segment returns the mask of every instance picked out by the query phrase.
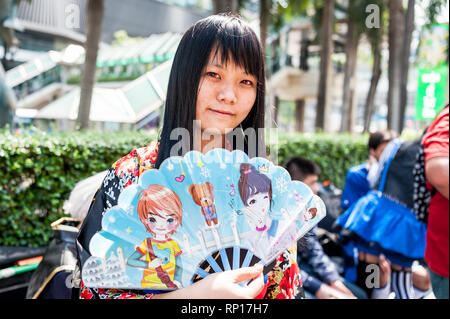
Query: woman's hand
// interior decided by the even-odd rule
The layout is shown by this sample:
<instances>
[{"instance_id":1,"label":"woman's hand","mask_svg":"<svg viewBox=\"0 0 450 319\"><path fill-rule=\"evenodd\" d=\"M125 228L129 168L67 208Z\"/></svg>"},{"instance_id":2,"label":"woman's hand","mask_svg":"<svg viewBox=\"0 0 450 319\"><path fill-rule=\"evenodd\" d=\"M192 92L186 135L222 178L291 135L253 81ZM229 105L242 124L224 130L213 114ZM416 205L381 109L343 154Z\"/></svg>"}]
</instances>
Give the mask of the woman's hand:
<instances>
[{"instance_id":1,"label":"woman's hand","mask_svg":"<svg viewBox=\"0 0 450 319\"><path fill-rule=\"evenodd\" d=\"M256 265L252 267L249 267L212 274L188 287L173 291L168 293L156 295L152 298L171 299L179 299L183 298L196 299L253 299L261 292L264 286L263 271L262 265ZM248 280L252 280L250 283L246 284ZM240 282L245 282L241 285L239 285Z\"/></svg>"}]
</instances>

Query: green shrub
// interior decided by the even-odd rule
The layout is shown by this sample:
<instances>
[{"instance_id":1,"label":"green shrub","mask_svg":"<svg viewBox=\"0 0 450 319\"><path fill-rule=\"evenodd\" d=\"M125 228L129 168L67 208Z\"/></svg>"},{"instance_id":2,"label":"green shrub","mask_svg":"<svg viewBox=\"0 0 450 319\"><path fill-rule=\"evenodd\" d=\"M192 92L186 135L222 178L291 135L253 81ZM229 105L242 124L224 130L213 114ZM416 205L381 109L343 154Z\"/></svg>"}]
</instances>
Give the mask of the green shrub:
<instances>
[{"instance_id":1,"label":"green shrub","mask_svg":"<svg viewBox=\"0 0 450 319\"><path fill-rule=\"evenodd\" d=\"M343 188L347 170L351 167L366 161L368 157L368 151L367 147L368 135L357 136L340 134L331 135L323 134L306 135L302 134L284 134L279 136L279 144L278 151L279 165L284 165L290 157L300 156L311 160L317 163L321 170L320 179L322 181L329 180L335 184L338 188Z\"/></svg>"},{"instance_id":2,"label":"green shrub","mask_svg":"<svg viewBox=\"0 0 450 319\"><path fill-rule=\"evenodd\" d=\"M38 132L33 134L15 135L7 133L0 133L0 245L11 246L45 246L52 234L49 224L64 215L63 208L63 203L69 196L71 190L78 181L110 167L113 162L128 153L133 149L148 144L155 136L139 132L101 133L92 132L82 133L67 133L47 134Z\"/></svg>"},{"instance_id":3,"label":"green shrub","mask_svg":"<svg viewBox=\"0 0 450 319\"><path fill-rule=\"evenodd\" d=\"M157 135L141 132L121 132L117 133L79 132L48 134L40 132L18 135L0 132L0 245L11 246L46 246L52 234L49 224L64 215L63 204L78 181L109 168L114 161L127 154L133 149L146 145ZM294 135L279 135L279 144L274 146L278 149L279 165L284 164L291 156L302 156L314 161L322 168L321 180L330 180L338 187L343 187L346 172L348 168L367 160L367 136L326 135L322 134L311 135L293 134Z\"/></svg>"}]
</instances>

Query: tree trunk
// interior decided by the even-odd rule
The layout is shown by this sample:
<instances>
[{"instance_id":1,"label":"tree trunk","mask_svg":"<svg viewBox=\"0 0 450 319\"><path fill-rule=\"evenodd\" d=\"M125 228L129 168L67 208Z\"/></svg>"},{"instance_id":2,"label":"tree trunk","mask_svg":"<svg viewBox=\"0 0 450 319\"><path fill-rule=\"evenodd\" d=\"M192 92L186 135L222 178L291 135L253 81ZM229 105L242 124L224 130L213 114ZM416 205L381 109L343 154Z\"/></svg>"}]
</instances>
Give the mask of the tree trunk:
<instances>
[{"instance_id":1,"label":"tree trunk","mask_svg":"<svg viewBox=\"0 0 450 319\"><path fill-rule=\"evenodd\" d=\"M280 37L277 37L271 44L272 48L271 65L267 68L266 73L267 78L269 78L280 69L280 58L279 54L278 49L280 46Z\"/></svg>"},{"instance_id":2,"label":"tree trunk","mask_svg":"<svg viewBox=\"0 0 450 319\"><path fill-rule=\"evenodd\" d=\"M381 67L381 41L378 49L373 51L374 55L373 60L374 58L372 69L372 75L369 89L367 97L365 106L364 121L364 132L369 132L370 128L371 118L374 111L374 100L377 86L382 72Z\"/></svg>"},{"instance_id":3,"label":"tree trunk","mask_svg":"<svg viewBox=\"0 0 450 319\"><path fill-rule=\"evenodd\" d=\"M279 108L280 100L278 96L275 96L274 99L274 107L273 120L276 126L277 128L278 126L278 120Z\"/></svg>"},{"instance_id":4,"label":"tree trunk","mask_svg":"<svg viewBox=\"0 0 450 319\"><path fill-rule=\"evenodd\" d=\"M356 30L355 22L348 18L348 27L345 48L346 62L345 67L343 89L343 102L342 109L341 132L347 132L352 133L353 131L355 119L355 106L356 100L355 95L356 77L357 53L359 41L359 36Z\"/></svg>"},{"instance_id":5,"label":"tree trunk","mask_svg":"<svg viewBox=\"0 0 450 319\"><path fill-rule=\"evenodd\" d=\"M408 0L408 7L406 15L405 26L404 43L403 48L404 50L402 55L403 59L401 76L401 101L400 103L401 107L400 111L399 128L400 135L404 126L404 120L407 104L408 93L407 86L408 82L409 62L411 47L412 33L414 29L414 14L415 0Z\"/></svg>"},{"instance_id":6,"label":"tree trunk","mask_svg":"<svg viewBox=\"0 0 450 319\"><path fill-rule=\"evenodd\" d=\"M96 65L99 43L101 37L104 6L104 0L89 0L87 7L86 33L85 52L85 59L81 85L80 102L78 112L77 124L79 125L79 130L89 129L89 118L91 103L93 88L95 83Z\"/></svg>"},{"instance_id":7,"label":"tree trunk","mask_svg":"<svg viewBox=\"0 0 450 319\"><path fill-rule=\"evenodd\" d=\"M309 67L308 63L309 53L308 48L310 44L310 40L308 38L308 31L304 30L302 30L301 35L300 58L299 66L301 70L308 71Z\"/></svg>"},{"instance_id":8,"label":"tree trunk","mask_svg":"<svg viewBox=\"0 0 450 319\"><path fill-rule=\"evenodd\" d=\"M300 57L300 61L299 68L303 71L307 72L309 70L308 61L309 54L308 49L309 43L307 31L302 30L301 36ZM296 108L295 106L296 129L297 132L304 132L305 110L305 106L306 102L304 98L295 101Z\"/></svg>"},{"instance_id":9,"label":"tree trunk","mask_svg":"<svg viewBox=\"0 0 450 319\"><path fill-rule=\"evenodd\" d=\"M305 99L295 100L295 112L296 124L295 128L297 132L304 132L304 124L305 104Z\"/></svg>"},{"instance_id":10,"label":"tree trunk","mask_svg":"<svg viewBox=\"0 0 450 319\"><path fill-rule=\"evenodd\" d=\"M389 130L393 130L399 133L400 129L399 125L401 118L401 83L403 59L402 53L403 55L405 20L402 3L402 0L388 0L389 12L389 51L388 76L389 80L388 97L387 103L388 107L387 125Z\"/></svg>"},{"instance_id":11,"label":"tree trunk","mask_svg":"<svg viewBox=\"0 0 450 319\"><path fill-rule=\"evenodd\" d=\"M238 11L238 0L213 0L212 3L212 8L213 14L226 13L230 12L235 13L239 12Z\"/></svg>"},{"instance_id":12,"label":"tree trunk","mask_svg":"<svg viewBox=\"0 0 450 319\"><path fill-rule=\"evenodd\" d=\"M5 127L7 124L12 125L12 120L15 107L15 98L14 94L11 89L7 85L5 79L5 74L2 63L0 61L0 129Z\"/></svg>"},{"instance_id":13,"label":"tree trunk","mask_svg":"<svg viewBox=\"0 0 450 319\"><path fill-rule=\"evenodd\" d=\"M270 19L271 0L260 0L260 10L259 14L260 18L260 41L262 49L263 55L264 56L265 56L266 50L266 40L268 36L268 31Z\"/></svg>"},{"instance_id":14,"label":"tree trunk","mask_svg":"<svg viewBox=\"0 0 450 319\"><path fill-rule=\"evenodd\" d=\"M333 22L334 0L325 0L323 12L320 39L320 44L321 48L320 55L320 72L318 92L315 126L316 128L326 132L328 129L328 120L330 109L330 101L332 86L331 88L332 70L331 55L333 51L332 32L333 34Z\"/></svg>"}]
</instances>

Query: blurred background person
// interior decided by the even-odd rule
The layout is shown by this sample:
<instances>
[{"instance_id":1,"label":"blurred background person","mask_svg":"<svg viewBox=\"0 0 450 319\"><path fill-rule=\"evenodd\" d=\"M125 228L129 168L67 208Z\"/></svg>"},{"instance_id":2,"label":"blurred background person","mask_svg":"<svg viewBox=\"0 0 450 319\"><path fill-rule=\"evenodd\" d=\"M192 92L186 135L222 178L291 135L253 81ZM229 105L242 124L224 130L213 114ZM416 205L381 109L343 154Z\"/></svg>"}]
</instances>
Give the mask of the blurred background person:
<instances>
[{"instance_id":1,"label":"blurred background person","mask_svg":"<svg viewBox=\"0 0 450 319\"><path fill-rule=\"evenodd\" d=\"M338 299L361 298L367 298L367 295L358 287L342 278L338 271L337 267L330 258L324 251L313 228L304 236L305 240L298 245L298 261L304 286L305 294L306 298L313 299ZM295 157L288 160L285 166L291 176L291 179L301 181L311 188L312 192L317 195L319 192L319 186L318 182L320 173L320 169L317 164L310 160L299 157Z\"/></svg>"},{"instance_id":2,"label":"blurred background person","mask_svg":"<svg viewBox=\"0 0 450 319\"><path fill-rule=\"evenodd\" d=\"M412 168L420 146L417 141L404 142L396 138L397 134L392 131L377 131L370 135L368 145L370 155L368 162L365 166L361 165L351 168L347 174L341 205L345 209L349 209L337 223L341 225L347 225L350 229L344 228L341 233L345 256L345 278L363 287L372 298L389 298L391 291L395 292L394 298L420 298L430 293L430 282L427 278L427 270L419 264L416 257L420 255L417 247L409 247L405 244L397 243L402 247L402 252L392 251L383 247L390 247L393 243L388 243L394 227L397 234L404 233L406 238L411 229L423 228L417 219L407 218L411 214L401 213L406 208L412 211L413 201L412 195L413 175ZM386 214L377 215L376 210L380 205L389 204L382 200L374 201L370 199L373 194L367 191L380 189L380 185L383 193L394 199L399 206L392 206L386 207ZM369 265L378 265L381 285L367 287L367 280L371 273L367 271ZM354 222L348 223L348 218L352 218ZM382 232L386 232L386 236L381 236ZM382 228L374 229L375 225ZM369 223L372 227L366 227Z\"/></svg>"},{"instance_id":3,"label":"blurred background person","mask_svg":"<svg viewBox=\"0 0 450 319\"><path fill-rule=\"evenodd\" d=\"M428 129L422 140L425 154L425 173L429 189L435 189L434 194L429 202L427 230L426 237L425 259L431 271L431 280L434 294L438 298L449 299L449 105L447 105L437 116Z\"/></svg>"}]
</instances>

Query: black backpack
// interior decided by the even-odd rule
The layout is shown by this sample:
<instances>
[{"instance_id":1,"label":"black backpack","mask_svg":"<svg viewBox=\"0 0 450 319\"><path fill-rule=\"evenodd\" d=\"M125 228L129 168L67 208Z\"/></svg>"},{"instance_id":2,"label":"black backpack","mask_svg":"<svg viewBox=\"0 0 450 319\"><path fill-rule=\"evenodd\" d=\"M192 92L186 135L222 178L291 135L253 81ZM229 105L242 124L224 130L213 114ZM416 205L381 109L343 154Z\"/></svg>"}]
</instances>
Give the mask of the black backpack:
<instances>
[{"instance_id":1,"label":"black backpack","mask_svg":"<svg viewBox=\"0 0 450 319\"><path fill-rule=\"evenodd\" d=\"M403 142L391 163L388 173L384 193L399 202L411 209L415 214L417 219L427 225L428 213L428 206L431 198L436 191L431 191L426 187L425 166L425 157L424 148L421 141L426 130L424 134L416 140Z\"/></svg>"}]
</instances>

